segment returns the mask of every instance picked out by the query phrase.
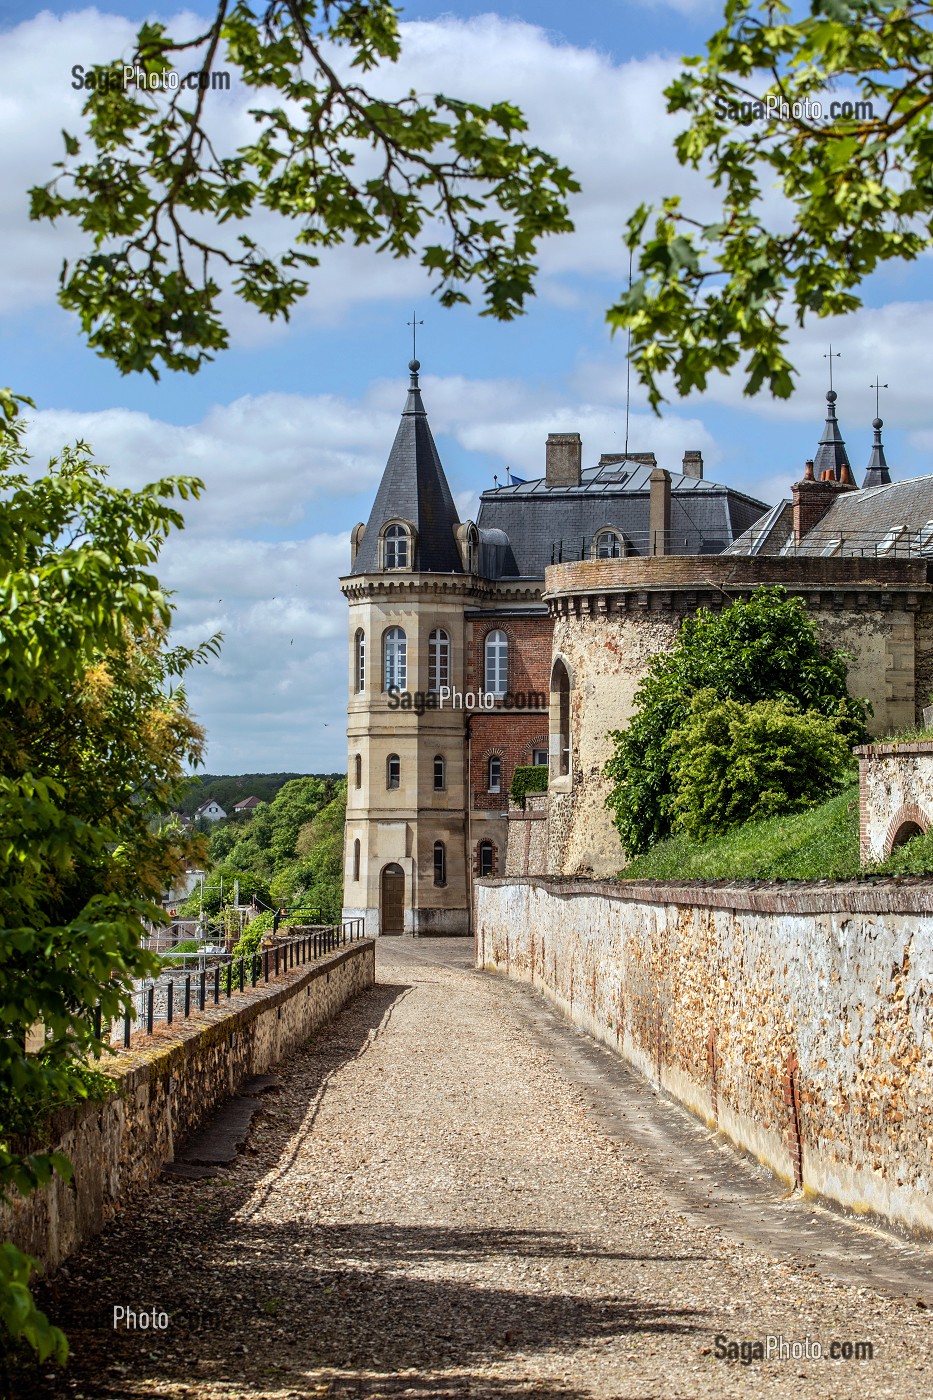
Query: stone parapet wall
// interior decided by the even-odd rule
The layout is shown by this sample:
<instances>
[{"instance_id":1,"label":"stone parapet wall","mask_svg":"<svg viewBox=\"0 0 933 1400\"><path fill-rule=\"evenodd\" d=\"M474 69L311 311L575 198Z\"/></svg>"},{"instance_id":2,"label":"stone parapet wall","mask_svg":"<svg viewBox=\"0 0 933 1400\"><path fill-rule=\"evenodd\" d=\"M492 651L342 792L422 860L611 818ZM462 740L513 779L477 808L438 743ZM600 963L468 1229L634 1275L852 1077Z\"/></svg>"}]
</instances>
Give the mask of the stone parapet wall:
<instances>
[{"instance_id":1,"label":"stone parapet wall","mask_svg":"<svg viewBox=\"0 0 933 1400\"><path fill-rule=\"evenodd\" d=\"M102 1228L124 1201L149 1184L174 1157L175 1147L200 1126L213 1109L250 1077L262 1073L296 1050L347 1003L375 981L374 943L364 939L310 965L304 965L270 983L235 995L230 1002L206 1009L182 1024L165 1029L100 1062L100 1068L116 1082L116 1092L102 1102L87 1102L54 1115L47 1140L30 1144L31 1150L58 1150L71 1160L75 1174L70 1185L57 1176L49 1186L0 1210L0 1236L37 1258L44 1269L56 1266Z\"/></svg>"},{"instance_id":2,"label":"stone parapet wall","mask_svg":"<svg viewBox=\"0 0 933 1400\"><path fill-rule=\"evenodd\" d=\"M864 865L885 860L895 846L919 831L926 831L933 822L933 740L906 743L865 745L855 750L859 763L860 858Z\"/></svg>"},{"instance_id":3,"label":"stone parapet wall","mask_svg":"<svg viewBox=\"0 0 933 1400\"><path fill-rule=\"evenodd\" d=\"M849 885L754 885L576 882L530 878L478 882L475 893L476 964L534 983L580 1027L620 1053L637 1070L784 1179L860 1213L869 1212L915 1230L933 1232L930 1147L933 1129L933 887L929 882Z\"/></svg>"}]
</instances>

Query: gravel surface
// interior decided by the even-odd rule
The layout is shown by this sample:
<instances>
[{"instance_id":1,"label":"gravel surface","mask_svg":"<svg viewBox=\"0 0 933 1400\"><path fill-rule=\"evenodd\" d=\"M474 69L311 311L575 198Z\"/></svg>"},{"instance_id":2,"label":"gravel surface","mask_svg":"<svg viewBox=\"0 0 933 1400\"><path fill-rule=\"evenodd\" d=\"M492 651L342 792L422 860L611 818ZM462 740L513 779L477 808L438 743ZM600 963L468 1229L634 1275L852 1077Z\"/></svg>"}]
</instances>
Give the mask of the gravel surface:
<instances>
[{"instance_id":1,"label":"gravel surface","mask_svg":"<svg viewBox=\"0 0 933 1400\"><path fill-rule=\"evenodd\" d=\"M215 1181L162 1181L47 1283L43 1302L72 1338L73 1357L65 1381L46 1368L17 1376L16 1396L187 1397L191 1400L338 1397L614 1397L933 1397L933 1344L929 1310L824 1275L816 1265L750 1248L726 1230L691 1223L671 1205L644 1159L601 1130L585 1094L514 1011L510 984L472 970L464 942L383 940L378 946L378 984L285 1066L283 1087L266 1098L243 1155ZM737 1343L781 1337L788 1343L872 1342L873 1360L730 1361L716 1357L718 1335ZM167 1313L165 1330L113 1329L113 1307Z\"/></svg>"}]
</instances>

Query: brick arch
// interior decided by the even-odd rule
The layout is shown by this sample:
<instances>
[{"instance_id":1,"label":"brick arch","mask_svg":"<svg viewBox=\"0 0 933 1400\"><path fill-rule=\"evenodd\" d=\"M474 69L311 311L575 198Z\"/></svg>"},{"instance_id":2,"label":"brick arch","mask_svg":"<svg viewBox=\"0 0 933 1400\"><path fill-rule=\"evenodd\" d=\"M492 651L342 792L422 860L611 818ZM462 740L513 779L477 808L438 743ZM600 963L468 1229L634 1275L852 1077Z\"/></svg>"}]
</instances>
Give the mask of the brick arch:
<instances>
[{"instance_id":1,"label":"brick arch","mask_svg":"<svg viewBox=\"0 0 933 1400\"><path fill-rule=\"evenodd\" d=\"M541 749L548 750L549 744L549 735L546 733L526 744L522 751L522 757L524 758L531 755L535 749Z\"/></svg>"},{"instance_id":2,"label":"brick arch","mask_svg":"<svg viewBox=\"0 0 933 1400\"><path fill-rule=\"evenodd\" d=\"M887 859L897 843L897 836L905 825L911 824L919 827L921 833L926 832L931 826L931 816L915 803L904 803L898 810L889 822L884 839L883 858Z\"/></svg>"}]
</instances>

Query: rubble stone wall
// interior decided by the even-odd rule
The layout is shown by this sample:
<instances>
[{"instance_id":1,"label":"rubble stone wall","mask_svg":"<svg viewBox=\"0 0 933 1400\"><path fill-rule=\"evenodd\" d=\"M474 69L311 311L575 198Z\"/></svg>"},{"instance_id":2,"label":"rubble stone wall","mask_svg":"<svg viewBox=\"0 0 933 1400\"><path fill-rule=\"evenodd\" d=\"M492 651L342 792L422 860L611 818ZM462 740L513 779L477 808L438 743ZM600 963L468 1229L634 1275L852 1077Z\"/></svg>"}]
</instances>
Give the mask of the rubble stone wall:
<instances>
[{"instance_id":1,"label":"rubble stone wall","mask_svg":"<svg viewBox=\"0 0 933 1400\"><path fill-rule=\"evenodd\" d=\"M275 983L234 995L230 1002L209 1008L177 1026L168 1027L101 1062L99 1067L116 1082L116 1091L104 1101L87 1103L55 1114L45 1139L29 1145L32 1151L57 1150L70 1158L74 1172L71 1184L56 1176L49 1186L8 1207L0 1207L0 1236L37 1258L43 1268L53 1268L99 1231L132 1194L146 1187L174 1157L174 1146L194 1131L220 1102L234 1093L247 1078L262 1073L294 1051L375 979L374 943L366 939L280 977Z\"/></svg>"},{"instance_id":2,"label":"rubble stone wall","mask_svg":"<svg viewBox=\"0 0 933 1400\"><path fill-rule=\"evenodd\" d=\"M860 1213L872 1213L920 1232L933 1232L933 886L918 884L724 887L528 878L477 882L475 894L477 965L534 983L579 1027L619 1052L634 1068L784 1179Z\"/></svg>"},{"instance_id":3,"label":"rubble stone wall","mask_svg":"<svg viewBox=\"0 0 933 1400\"><path fill-rule=\"evenodd\" d=\"M860 857L863 864L883 861L889 856L894 846L919 830L926 831L933 822L933 741L925 740L911 743L867 745L856 750L859 760Z\"/></svg>"}]
</instances>

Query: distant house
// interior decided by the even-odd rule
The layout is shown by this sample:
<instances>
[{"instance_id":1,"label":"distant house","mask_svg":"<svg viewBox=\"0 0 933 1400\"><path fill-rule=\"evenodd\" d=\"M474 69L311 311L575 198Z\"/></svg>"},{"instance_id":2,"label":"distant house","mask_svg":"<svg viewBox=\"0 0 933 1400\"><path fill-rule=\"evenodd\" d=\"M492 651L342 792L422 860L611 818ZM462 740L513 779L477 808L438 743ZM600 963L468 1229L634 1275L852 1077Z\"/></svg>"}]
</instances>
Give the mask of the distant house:
<instances>
[{"instance_id":1,"label":"distant house","mask_svg":"<svg viewBox=\"0 0 933 1400\"><path fill-rule=\"evenodd\" d=\"M215 799L210 799L200 805L194 813L193 818L195 822L202 818L207 820L213 822L226 818L227 814L225 811Z\"/></svg>"},{"instance_id":2,"label":"distant house","mask_svg":"<svg viewBox=\"0 0 933 1400\"><path fill-rule=\"evenodd\" d=\"M260 799L251 795L234 805L233 812L235 815L251 811L259 805Z\"/></svg>"}]
</instances>

